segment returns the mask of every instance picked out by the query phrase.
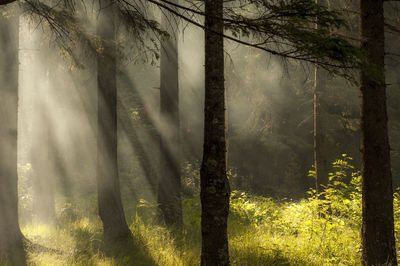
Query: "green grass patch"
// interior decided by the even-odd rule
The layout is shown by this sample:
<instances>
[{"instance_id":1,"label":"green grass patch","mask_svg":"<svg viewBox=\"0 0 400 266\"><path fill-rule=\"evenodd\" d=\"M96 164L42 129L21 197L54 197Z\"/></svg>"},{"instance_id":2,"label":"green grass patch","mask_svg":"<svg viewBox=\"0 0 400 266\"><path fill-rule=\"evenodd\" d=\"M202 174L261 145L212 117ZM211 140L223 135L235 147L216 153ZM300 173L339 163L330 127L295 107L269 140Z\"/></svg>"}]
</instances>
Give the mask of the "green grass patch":
<instances>
[{"instance_id":1,"label":"green grass patch","mask_svg":"<svg viewBox=\"0 0 400 266\"><path fill-rule=\"evenodd\" d=\"M310 190L308 198L296 202L276 200L252 195L239 191L232 192L230 217L228 226L231 261L232 265L359 265L361 257L360 247L361 209L360 175L349 163L350 158L345 155L333 165L335 171L330 175L330 183L324 193L324 200L319 200L314 190ZM178 232L171 232L154 222L155 205L143 200L135 207L136 213L127 216L134 239L134 244L114 248L126 250L118 256L111 256L104 250L101 223L97 217L82 217L72 210L64 210L62 217L55 227L39 226L24 226L23 233L34 245L28 249L28 264L33 265L174 265L200 265L201 236L200 231L200 204L198 196L185 196L183 201L185 230ZM394 193L396 237L400 231L400 193Z\"/></svg>"}]
</instances>

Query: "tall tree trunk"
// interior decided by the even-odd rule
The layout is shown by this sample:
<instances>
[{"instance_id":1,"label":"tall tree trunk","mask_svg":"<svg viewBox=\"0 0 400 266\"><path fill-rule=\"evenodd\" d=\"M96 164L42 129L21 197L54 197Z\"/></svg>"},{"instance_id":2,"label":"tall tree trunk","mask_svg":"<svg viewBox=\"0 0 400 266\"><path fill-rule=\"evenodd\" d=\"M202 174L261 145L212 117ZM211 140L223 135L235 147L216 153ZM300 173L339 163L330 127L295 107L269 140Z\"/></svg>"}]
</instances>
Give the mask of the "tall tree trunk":
<instances>
[{"instance_id":1,"label":"tall tree trunk","mask_svg":"<svg viewBox=\"0 0 400 266\"><path fill-rule=\"evenodd\" d=\"M324 80L326 77L323 72L324 72L318 65L315 69L315 76L314 99L314 159L316 179L316 190L317 194L318 194L324 191L329 182L329 165L327 153L328 147L327 149L328 142L327 135L326 120L325 113L321 104L321 100L326 89L326 84Z\"/></svg>"},{"instance_id":2,"label":"tall tree trunk","mask_svg":"<svg viewBox=\"0 0 400 266\"><path fill-rule=\"evenodd\" d=\"M19 66L18 55L19 40L18 36L19 32L19 14L17 11L17 3L7 7L7 11L11 13L11 17L0 16L0 45L2 52L2 56L0 74L0 125L0 138L1 142L0 149L0 258L6 258L13 265L25 265L25 255L23 245L23 237L19 226L18 217L17 158L18 94L18 70Z\"/></svg>"},{"instance_id":3,"label":"tall tree trunk","mask_svg":"<svg viewBox=\"0 0 400 266\"><path fill-rule=\"evenodd\" d=\"M328 140L326 135L327 128L326 117L323 106L321 104L321 100L323 97L326 90L326 71L316 65L315 70L314 99L314 160L316 180L316 189L317 195L324 191L329 182L329 163L327 155L328 146ZM327 0L316 0L316 4L327 4ZM318 29L318 22L316 26Z\"/></svg>"},{"instance_id":4,"label":"tall tree trunk","mask_svg":"<svg viewBox=\"0 0 400 266\"><path fill-rule=\"evenodd\" d=\"M205 24L206 28L205 35L205 107L203 159L200 172L201 180L201 194L202 214L201 218L202 238L202 246L201 265L229 265L229 255L227 229L227 223L229 211L230 189L226 171L226 151L225 106L224 67L223 32L223 0L205 0Z\"/></svg>"},{"instance_id":5,"label":"tall tree trunk","mask_svg":"<svg viewBox=\"0 0 400 266\"><path fill-rule=\"evenodd\" d=\"M160 134L161 138L160 145L160 178L158 186L158 202L162 215L167 226L176 226L180 227L182 223L181 186L180 155L180 142L179 95L178 65L177 30L173 17L167 13L162 14L162 27L170 34L170 38L161 40L160 91L160 104L161 122L162 126ZM173 0L174 4L179 1Z\"/></svg>"},{"instance_id":6,"label":"tall tree trunk","mask_svg":"<svg viewBox=\"0 0 400 266\"><path fill-rule=\"evenodd\" d=\"M117 152L117 79L116 74L117 66L116 55L117 53L115 41L115 7L112 0L100 0L100 12L97 24L97 34L102 40L102 52L98 54L97 60L98 98L98 129L97 174L99 215L103 223L104 233L105 240L114 242L125 238L130 238L131 233L127 225L121 199L118 171Z\"/></svg>"},{"instance_id":7,"label":"tall tree trunk","mask_svg":"<svg viewBox=\"0 0 400 266\"><path fill-rule=\"evenodd\" d=\"M361 33L362 47L367 52L369 68L361 71L361 148L362 162L361 169L363 178L362 184L362 265L397 265L394 232L393 203L393 194L387 120L386 89L384 75L384 22L383 1L369 0L361 0Z\"/></svg>"}]
</instances>

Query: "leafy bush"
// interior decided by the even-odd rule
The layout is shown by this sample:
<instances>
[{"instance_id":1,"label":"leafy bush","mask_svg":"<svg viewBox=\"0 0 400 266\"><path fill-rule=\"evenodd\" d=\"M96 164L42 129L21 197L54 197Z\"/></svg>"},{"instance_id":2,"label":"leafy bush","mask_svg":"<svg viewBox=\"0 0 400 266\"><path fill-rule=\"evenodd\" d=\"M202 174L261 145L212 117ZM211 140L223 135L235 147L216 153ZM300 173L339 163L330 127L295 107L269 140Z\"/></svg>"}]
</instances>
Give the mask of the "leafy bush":
<instances>
[{"instance_id":1,"label":"leafy bush","mask_svg":"<svg viewBox=\"0 0 400 266\"><path fill-rule=\"evenodd\" d=\"M233 191L231 194L230 209L232 218L236 217L238 221L247 224L252 224L255 226L272 221L278 217L278 211L277 204L270 198L266 198L258 196L249 195L244 192L237 191Z\"/></svg>"},{"instance_id":2,"label":"leafy bush","mask_svg":"<svg viewBox=\"0 0 400 266\"><path fill-rule=\"evenodd\" d=\"M351 164L352 158L345 154L340 158L332 164L333 171L330 175L328 187L318 196L314 188L308 191L309 197L298 202L288 201L277 202L269 198L251 196L243 192L233 191L231 201L231 220L237 220L243 225L247 226L248 233L254 234L252 241L262 235L269 240L265 243L261 240L263 247L270 256L276 256L277 252L283 257L292 257L297 263L318 264L339 264L352 265L359 261L359 233L361 229L361 175ZM396 199L400 200L399 194ZM311 171L311 176L315 173ZM270 254L273 250L275 254Z\"/></svg>"}]
</instances>

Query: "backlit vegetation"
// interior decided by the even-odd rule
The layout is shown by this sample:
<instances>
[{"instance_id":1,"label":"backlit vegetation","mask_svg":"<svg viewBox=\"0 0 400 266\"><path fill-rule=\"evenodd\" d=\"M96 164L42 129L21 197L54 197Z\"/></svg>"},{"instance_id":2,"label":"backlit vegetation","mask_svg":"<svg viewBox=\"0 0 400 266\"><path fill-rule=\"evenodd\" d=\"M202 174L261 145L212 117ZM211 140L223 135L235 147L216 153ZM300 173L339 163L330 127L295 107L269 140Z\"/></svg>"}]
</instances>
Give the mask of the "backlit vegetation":
<instances>
[{"instance_id":1,"label":"backlit vegetation","mask_svg":"<svg viewBox=\"0 0 400 266\"><path fill-rule=\"evenodd\" d=\"M231 199L231 211L229 223L230 247L231 261L233 265L357 265L360 260L361 203L360 184L361 176L351 164L351 158L344 154L340 160L334 161L329 185L324 194L324 200L318 200L314 190L309 190L309 197L300 201L293 201L286 199L279 200L252 195L239 191L233 191ZM111 255L103 245L100 220L94 215L85 215L86 210L80 209L71 204L63 207L57 224L54 229L46 226L23 226L23 233L33 243L29 248L29 262L33 265L200 265L200 206L196 187L187 188L186 196L183 201L185 228L183 232L171 232L156 224L154 217L156 206L142 199L133 212L128 214L128 220L136 242L126 247L113 247L124 251L115 256ZM396 235L400 229L400 211L395 211ZM395 210L400 210L400 195L395 192Z\"/></svg>"}]
</instances>

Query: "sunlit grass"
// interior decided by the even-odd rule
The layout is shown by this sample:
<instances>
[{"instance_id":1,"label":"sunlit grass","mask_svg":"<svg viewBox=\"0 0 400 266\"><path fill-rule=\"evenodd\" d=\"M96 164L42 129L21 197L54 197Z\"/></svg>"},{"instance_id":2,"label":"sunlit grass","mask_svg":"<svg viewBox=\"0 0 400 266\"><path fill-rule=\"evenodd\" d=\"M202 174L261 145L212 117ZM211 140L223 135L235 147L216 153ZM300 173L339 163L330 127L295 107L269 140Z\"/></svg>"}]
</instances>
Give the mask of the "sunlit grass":
<instances>
[{"instance_id":1,"label":"sunlit grass","mask_svg":"<svg viewBox=\"0 0 400 266\"><path fill-rule=\"evenodd\" d=\"M232 200L232 213L229 224L231 265L357 265L360 259L359 248L359 230L352 225L333 219L329 220L317 217L312 218L312 210L315 206L313 200L305 200L296 203L290 202L279 202L243 194ZM32 265L199 265L201 241L199 223L199 217L185 215L186 229L182 232L170 232L166 229L149 221L144 222L138 217L131 222L130 228L140 251L132 250L132 256L118 257L114 258L106 256L103 249L101 224L96 220L85 218L63 224L58 224L53 228L46 226L26 226L22 229L26 237L34 243L33 247L28 250L28 262ZM185 199L185 213L198 213L199 203L194 199ZM262 214L257 214L257 210L265 210Z\"/></svg>"},{"instance_id":2,"label":"sunlit grass","mask_svg":"<svg viewBox=\"0 0 400 266\"><path fill-rule=\"evenodd\" d=\"M58 225L54 227L42 225L28 226L23 227L23 234L33 243L28 251L28 262L34 265L100 265L103 263L102 254L98 252L101 242L101 229L100 224L90 223L86 217L77 221L62 225ZM113 264L104 264L108 266Z\"/></svg>"},{"instance_id":3,"label":"sunlit grass","mask_svg":"<svg viewBox=\"0 0 400 266\"><path fill-rule=\"evenodd\" d=\"M231 221L230 242L231 259L233 265L359 265L360 258L359 249L360 240L359 237L360 231L345 224L339 225L332 221L320 218L313 220L311 216L305 217L304 213L297 210L298 209L303 210L305 206L310 207L310 202L304 201L297 203L281 203L273 209L278 209L280 213L275 219L261 222L258 225L250 222L246 225L242 223L238 224ZM336 224L331 228L328 226L333 224ZM251 199L247 201L251 204Z\"/></svg>"},{"instance_id":4,"label":"sunlit grass","mask_svg":"<svg viewBox=\"0 0 400 266\"><path fill-rule=\"evenodd\" d=\"M199 239L187 239L185 233L172 233L162 227L153 225L146 225L138 220L130 227L135 237L142 239L146 246L148 252L157 264L158 265L198 265L200 261L199 259L200 253L197 248L200 247L198 243Z\"/></svg>"},{"instance_id":5,"label":"sunlit grass","mask_svg":"<svg viewBox=\"0 0 400 266\"><path fill-rule=\"evenodd\" d=\"M349 166L342 160L336 167L336 173L331 175L332 184L327 187L324 194L325 200L321 201L311 189L309 197L298 202L280 201L252 195L238 191L233 191L230 204L231 212L228 227L231 265L360 265L361 195L359 172L352 174L350 184L346 184L341 181ZM201 236L200 231L200 205L198 191L193 190L183 198L184 230L171 231L155 223L156 205L141 199L140 204L130 208L136 211L127 215L134 240L132 245L122 248L127 249L122 255L112 257L105 249L102 238L102 227L99 218L93 214L86 217L72 204L67 204L55 226L25 226L22 231L32 243L28 249L28 263L32 265L169 265L200 265ZM395 211L395 227L397 235L400 230L400 213ZM400 209L400 193L394 193L395 210Z\"/></svg>"}]
</instances>

